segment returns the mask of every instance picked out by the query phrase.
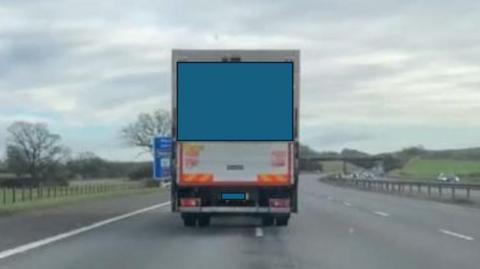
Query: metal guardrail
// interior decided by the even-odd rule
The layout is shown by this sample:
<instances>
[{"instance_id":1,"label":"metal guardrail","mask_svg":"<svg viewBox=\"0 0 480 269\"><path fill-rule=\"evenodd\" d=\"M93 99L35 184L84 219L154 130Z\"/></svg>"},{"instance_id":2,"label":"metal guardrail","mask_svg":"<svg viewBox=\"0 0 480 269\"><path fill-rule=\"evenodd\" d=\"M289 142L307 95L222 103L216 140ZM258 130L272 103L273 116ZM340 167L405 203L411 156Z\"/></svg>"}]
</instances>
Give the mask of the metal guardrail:
<instances>
[{"instance_id":1,"label":"metal guardrail","mask_svg":"<svg viewBox=\"0 0 480 269\"><path fill-rule=\"evenodd\" d=\"M394 180L370 180L350 179L331 177L325 177L320 180L337 185L348 186L373 191L377 191L397 193L415 194L420 195L425 195L430 198L435 196L442 198L449 194L452 199L458 199L459 191L460 190L465 194L461 195L468 200L470 200L472 191L480 190L480 184L447 183L439 182L412 181Z\"/></svg>"}]
</instances>

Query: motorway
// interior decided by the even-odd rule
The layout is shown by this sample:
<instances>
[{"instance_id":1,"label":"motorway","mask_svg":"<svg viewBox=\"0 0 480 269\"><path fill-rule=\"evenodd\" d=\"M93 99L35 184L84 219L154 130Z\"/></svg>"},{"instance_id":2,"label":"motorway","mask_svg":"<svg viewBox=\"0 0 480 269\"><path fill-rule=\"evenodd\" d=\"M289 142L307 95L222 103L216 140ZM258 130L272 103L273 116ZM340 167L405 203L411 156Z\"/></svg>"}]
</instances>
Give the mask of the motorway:
<instances>
[{"instance_id":1,"label":"motorway","mask_svg":"<svg viewBox=\"0 0 480 269\"><path fill-rule=\"evenodd\" d=\"M454 205L336 187L320 183L315 175L302 175L300 185L300 213L292 218L289 226L285 228L268 227L262 228L257 220L242 217L213 219L211 227L201 228L184 228L179 216L170 214L168 205L159 207L19 254L0 259L0 268L47 268L51 269L136 268L204 268L209 269L226 268L230 269L261 268L370 268L436 268L480 268L480 209ZM156 203L165 202L160 196Z\"/></svg>"}]
</instances>

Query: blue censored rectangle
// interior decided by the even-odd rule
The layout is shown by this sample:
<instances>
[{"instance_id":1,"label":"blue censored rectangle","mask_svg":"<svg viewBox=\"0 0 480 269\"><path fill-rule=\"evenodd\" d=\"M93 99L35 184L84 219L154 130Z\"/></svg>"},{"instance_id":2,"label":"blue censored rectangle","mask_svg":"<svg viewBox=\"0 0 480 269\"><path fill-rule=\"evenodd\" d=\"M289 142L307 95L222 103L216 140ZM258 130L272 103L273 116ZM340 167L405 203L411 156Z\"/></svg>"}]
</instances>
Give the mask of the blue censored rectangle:
<instances>
[{"instance_id":1,"label":"blue censored rectangle","mask_svg":"<svg viewBox=\"0 0 480 269\"><path fill-rule=\"evenodd\" d=\"M224 200L245 200L246 198L246 194L244 193L222 193L221 195L221 199Z\"/></svg>"},{"instance_id":2,"label":"blue censored rectangle","mask_svg":"<svg viewBox=\"0 0 480 269\"><path fill-rule=\"evenodd\" d=\"M182 141L293 141L294 128L293 123L293 62L177 62L177 140Z\"/></svg>"}]
</instances>

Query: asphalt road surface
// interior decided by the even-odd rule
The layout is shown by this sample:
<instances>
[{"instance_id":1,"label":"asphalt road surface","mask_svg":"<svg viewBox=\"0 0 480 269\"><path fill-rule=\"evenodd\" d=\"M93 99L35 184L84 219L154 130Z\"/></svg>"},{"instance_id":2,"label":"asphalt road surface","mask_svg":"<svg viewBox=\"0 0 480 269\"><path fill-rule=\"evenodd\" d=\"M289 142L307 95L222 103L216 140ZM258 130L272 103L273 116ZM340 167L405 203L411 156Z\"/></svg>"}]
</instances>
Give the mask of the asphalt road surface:
<instances>
[{"instance_id":1,"label":"asphalt road surface","mask_svg":"<svg viewBox=\"0 0 480 269\"><path fill-rule=\"evenodd\" d=\"M480 268L480 209L472 208L370 192L339 188L321 183L312 175L303 175L301 179L300 202L300 213L294 216L287 228L260 228L258 220L246 218L214 218L211 226L204 228L184 228L179 216L171 214L168 206L162 206L32 250L5 258L0 260L0 268L45 268L54 269L76 268L80 269L107 268L197 268L215 269L220 268L236 269L255 268L366 268L370 269L379 268L449 268ZM166 202L159 197L158 203Z\"/></svg>"}]
</instances>

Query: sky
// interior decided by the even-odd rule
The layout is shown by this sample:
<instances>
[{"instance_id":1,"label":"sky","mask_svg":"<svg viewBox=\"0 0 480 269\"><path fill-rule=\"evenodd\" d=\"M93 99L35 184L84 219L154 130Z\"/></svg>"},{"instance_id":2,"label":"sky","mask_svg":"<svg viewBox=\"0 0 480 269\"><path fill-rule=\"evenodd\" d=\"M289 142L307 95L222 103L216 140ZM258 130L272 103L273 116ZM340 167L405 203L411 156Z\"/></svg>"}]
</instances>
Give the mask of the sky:
<instances>
[{"instance_id":1,"label":"sky","mask_svg":"<svg viewBox=\"0 0 480 269\"><path fill-rule=\"evenodd\" d=\"M52 132L60 134L64 142L75 152L92 151L104 158L115 160L141 160L150 158L123 143L119 136L119 129L136 118L138 114L161 108L169 110L171 86L170 57L172 48L193 49L299 49L301 53L301 97L300 140L319 151L353 148L372 153L397 150L405 147L419 145L434 149L480 146L480 2L435 0L409 1L372 0L326 1L257 1L211 0L207 1L111 0L61 0L0 0L0 153L1 157L5 150L6 126L17 120L47 123Z\"/></svg>"}]
</instances>

